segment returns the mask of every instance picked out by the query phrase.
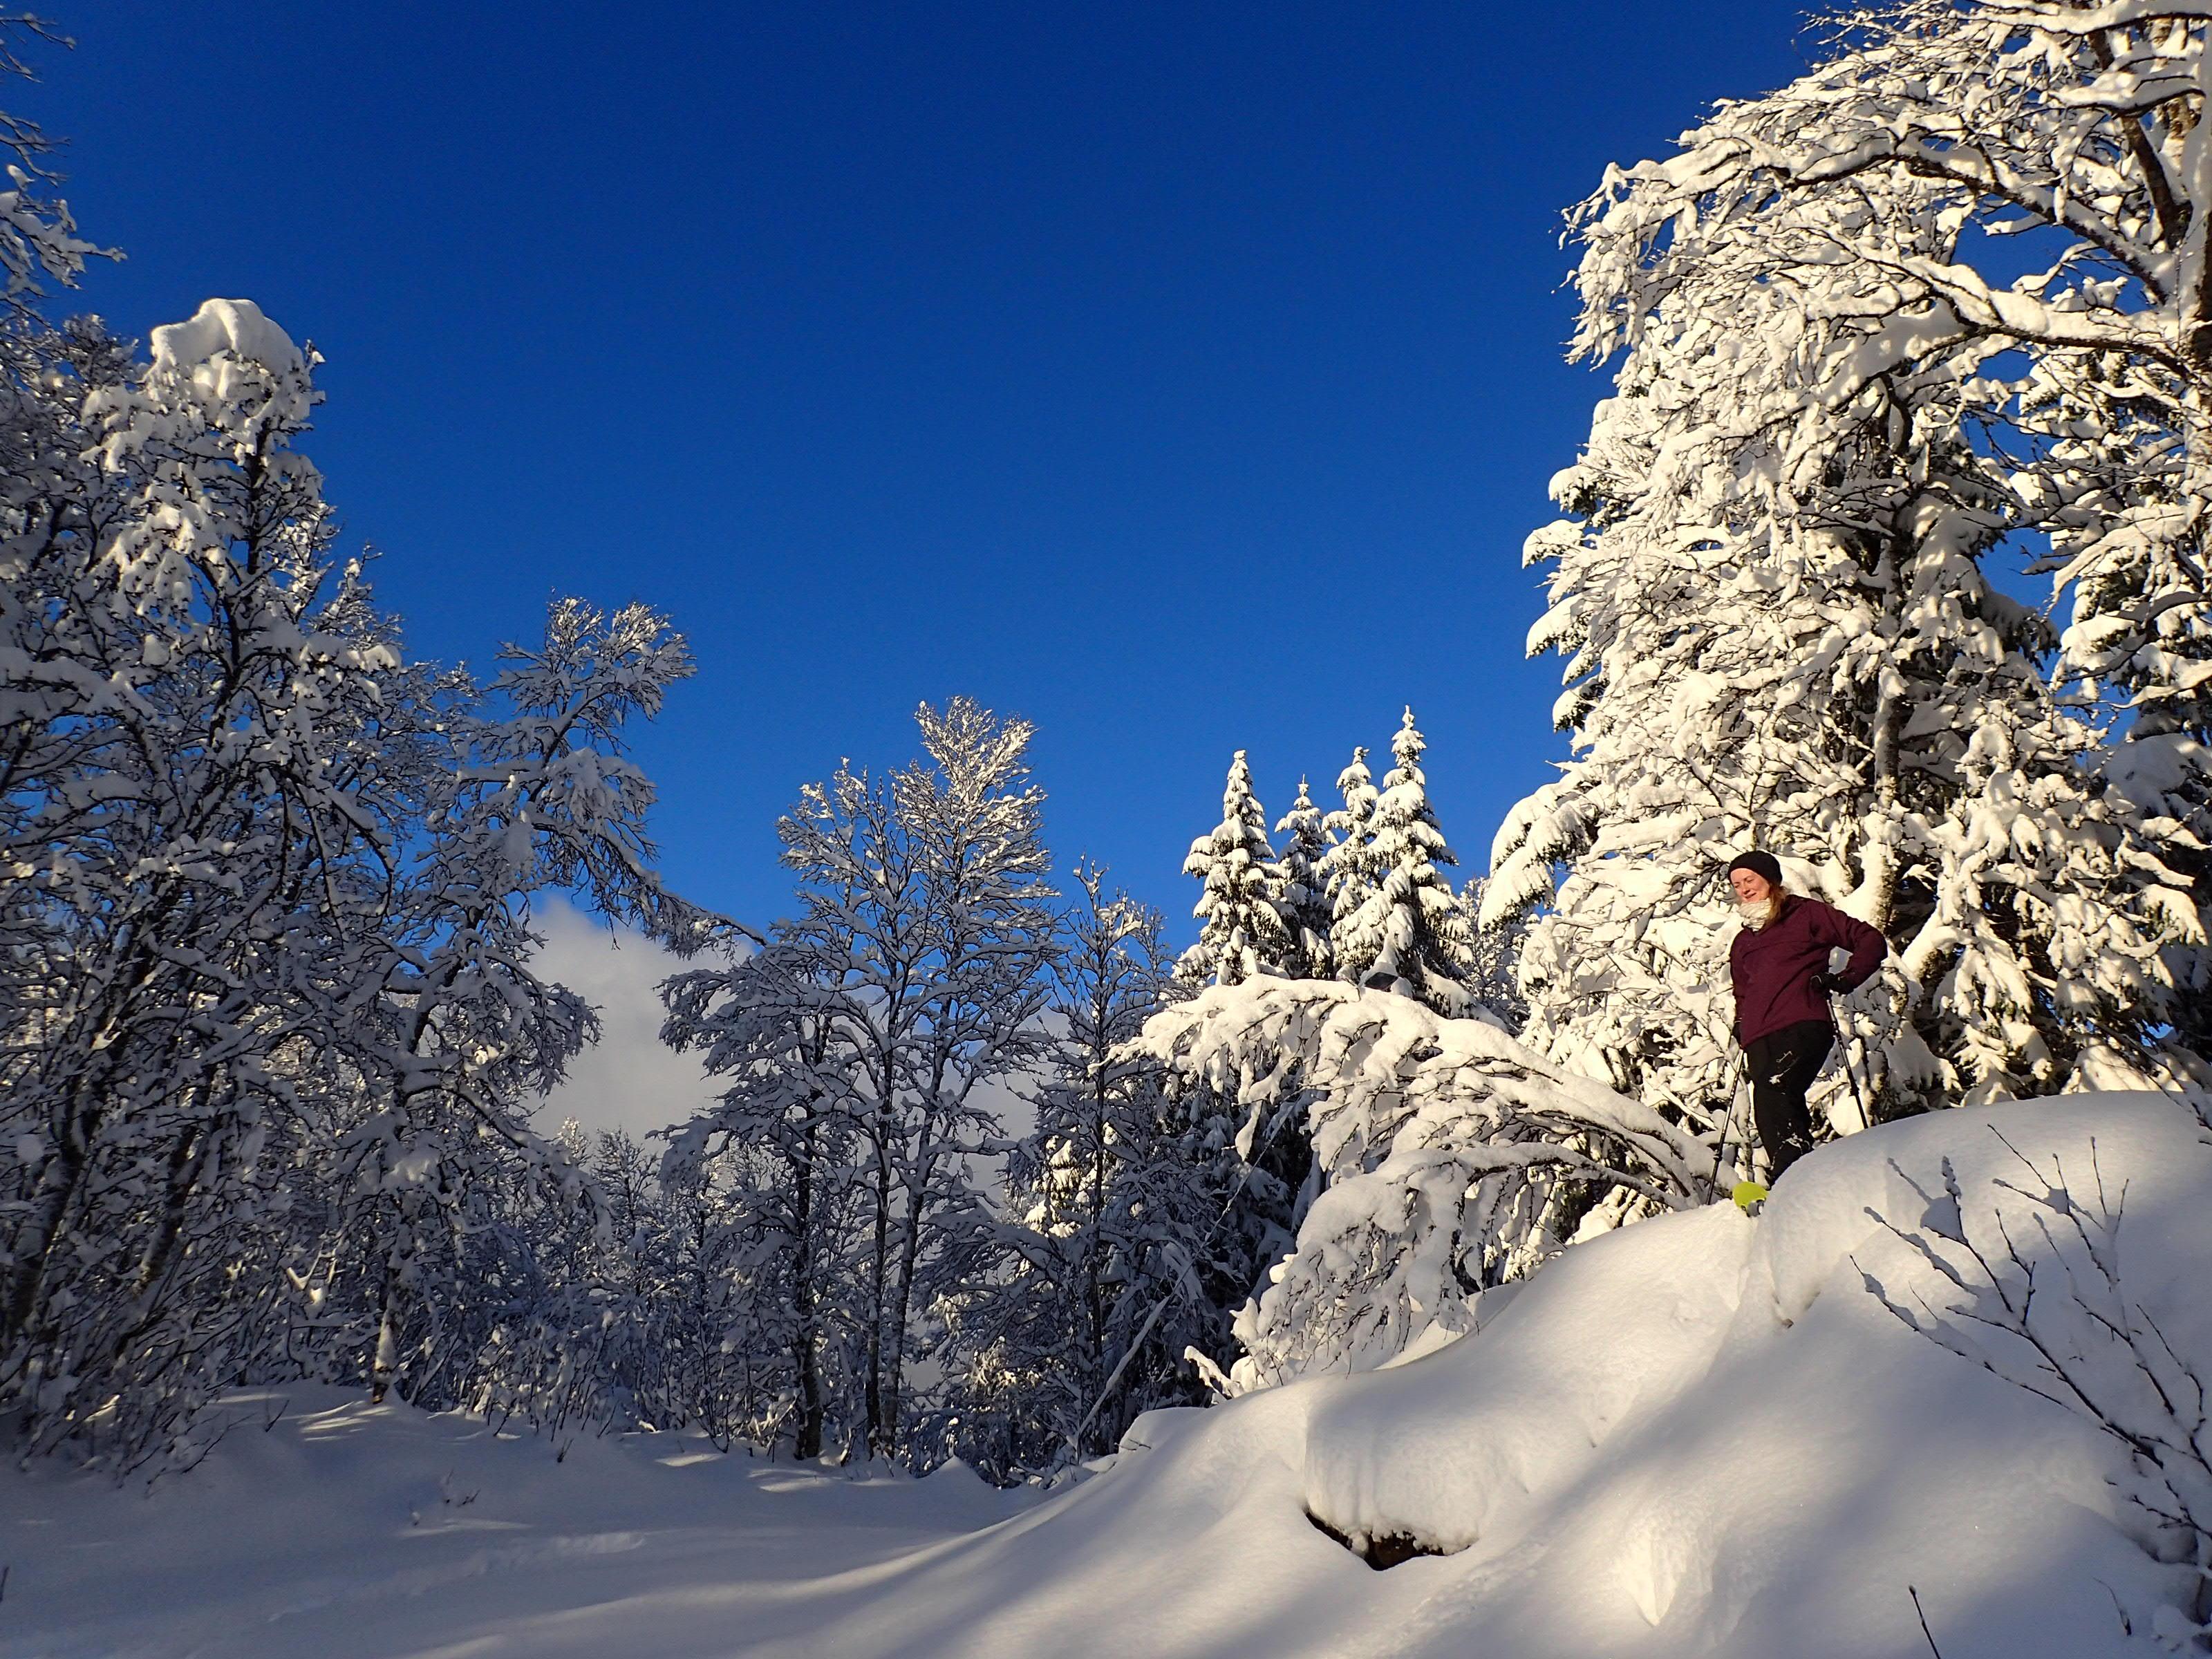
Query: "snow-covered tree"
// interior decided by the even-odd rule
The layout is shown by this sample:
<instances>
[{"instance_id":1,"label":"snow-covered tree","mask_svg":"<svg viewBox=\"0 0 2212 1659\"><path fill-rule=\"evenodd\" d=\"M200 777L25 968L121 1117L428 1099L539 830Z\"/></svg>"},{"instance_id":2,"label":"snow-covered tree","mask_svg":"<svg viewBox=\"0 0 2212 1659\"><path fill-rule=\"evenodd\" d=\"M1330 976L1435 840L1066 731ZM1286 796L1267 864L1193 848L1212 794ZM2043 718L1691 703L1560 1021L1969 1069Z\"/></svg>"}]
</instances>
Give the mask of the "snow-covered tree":
<instances>
[{"instance_id":1,"label":"snow-covered tree","mask_svg":"<svg viewBox=\"0 0 2212 1659\"><path fill-rule=\"evenodd\" d=\"M15 188L0 192L0 860L11 872L0 900L0 1406L32 1451L64 1444L118 1470L186 1446L198 1407L241 1378L320 1376L535 1413L603 1394L577 1242L605 1218L592 1182L529 1126L535 1096L592 1030L589 1008L528 969L530 894L557 884L684 944L703 920L659 890L641 824L651 789L620 757L614 731L687 669L681 643L641 609L606 623L579 606L556 606L544 651L516 656L496 687L405 659L356 562L337 559L319 473L298 447L317 402L317 359L247 301L215 301L152 335L143 361L89 320L50 328L34 308L44 283L69 283L94 250L45 191L46 143L33 126L0 116ZM0 72L22 71L5 38L37 24L0 22Z\"/></svg>"},{"instance_id":2,"label":"snow-covered tree","mask_svg":"<svg viewBox=\"0 0 2212 1659\"><path fill-rule=\"evenodd\" d=\"M722 1103L678 1135L672 1170L750 1135L779 1175L761 1196L771 1206L764 1230L786 1311L777 1316L801 1397L792 1432L812 1444L817 1418L871 1456L909 1451L917 1418L908 1396L921 1361L942 1371L940 1300L957 1293L992 1256L995 1231L975 1164L1001 1134L993 1094L1050 1058L1052 1038L1037 1020L1048 1000L1055 926L1041 825L1042 791L1029 780L1026 755L1034 728L957 698L918 712L925 756L883 781L842 768L827 782L809 785L777 827L803 905L757 959L670 981L671 1037L705 1047L712 1067L737 1079ZM812 1405L803 1399L810 1374L825 1395ZM803 1170L808 1218L799 1216Z\"/></svg>"},{"instance_id":3,"label":"snow-covered tree","mask_svg":"<svg viewBox=\"0 0 2212 1659\"><path fill-rule=\"evenodd\" d=\"M652 787L623 753L624 736L690 669L684 642L649 609L554 603L543 641L505 650L494 683L406 659L357 562L337 558L320 475L298 447L317 401L315 358L247 301L216 301L152 336L143 360L90 321L51 328L34 309L41 284L69 282L92 250L46 198L36 130L0 117L21 169L0 199L0 858L11 873L0 892L0 1411L31 1452L64 1445L118 1471L171 1453L188 1462L198 1407L238 1382L312 1377L529 1420L700 1422L720 1438L792 1420L806 1297L738 1293L775 1279L793 1136L737 1136L657 1175L635 1145L541 1133L537 1103L596 1026L589 1005L536 969L532 903L556 890L683 951L721 931L660 885L645 828ZM956 708L927 723L943 764L895 783L922 897L903 962L937 965L900 1051L891 1229L874 1241L902 1294L939 1268L906 1219L941 1196L969 1153L978 1055L1023 1052L1047 916L1020 875L1035 807L994 788L1021 744ZM822 1394L853 1397L867 1336L850 1295L821 1312ZM847 1161L819 1200L848 1252L863 1186ZM805 1067L773 1048L744 1077L760 1123L764 1068L785 1084ZM878 1013L866 975L807 985L857 995L856 1028ZM978 1205L943 1237L981 1233ZM778 1031L805 1046L823 1021Z\"/></svg>"},{"instance_id":4,"label":"snow-covered tree","mask_svg":"<svg viewBox=\"0 0 2212 1659\"><path fill-rule=\"evenodd\" d=\"M327 561L328 521L315 471L291 449L314 403L308 357L248 304L214 301L189 323L155 331L151 362L135 364L94 329L15 336L39 372L10 388L30 422L14 428L42 451L11 482L6 561L8 783L4 799L11 1006L8 1010L6 1297L0 1307L0 1396L27 1408L26 1433L40 1447L85 1431L98 1408L102 1433L127 1456L156 1443L265 1336L284 1299L265 1279L229 1293L214 1277L222 1261L276 1249L265 1225L239 1226L267 1194L264 1149L288 1150L287 1094L318 1019L304 997L349 933L347 909L375 879L387 836L422 777L404 742L350 776L331 764L374 719L390 651Z\"/></svg>"},{"instance_id":5,"label":"snow-covered tree","mask_svg":"<svg viewBox=\"0 0 2212 1659\"><path fill-rule=\"evenodd\" d=\"M1531 538L1529 559L1557 561L1550 610L1530 639L1571 657L1559 714L1578 751L1564 776L1516 808L1498 837L1486 920L1540 906L1521 962L1532 1043L1646 1100L1711 1121L1730 1103L1723 866L1732 852L1758 843L1781 855L1795 882L1881 927L1898 952L1881 984L1850 1004L1847 1050L1824 1103L1839 1127L1917 1104L2165 1076L2174 1060L2160 1033L2176 1009L2165 952L2191 932L2184 876L2162 862L2160 830L2106 779L2100 730L2047 683L2041 661L2057 642L2040 617L2005 596L1983 570L2034 512L2013 465L1982 439L2008 397L1982 337L1925 348L1940 321L1890 281L1889 268L1951 258L1963 234L1939 186L1904 171L1841 193L1776 191L1731 218L1703 213L1657 244L1656 201L1684 202L1682 163L1616 173L1582 213L1584 349L1626 349L1617 396L1599 407L1585 456L1556 486L1578 519ZM1823 251L1855 239L1864 261L1828 261ZM1685 143L1711 160L1703 128Z\"/></svg>"},{"instance_id":6,"label":"snow-covered tree","mask_svg":"<svg viewBox=\"0 0 2212 1659\"><path fill-rule=\"evenodd\" d=\"M1427 798L1425 777L1419 764L1426 744L1408 707L1393 741L1394 765L1366 826L1367 848L1377 879L1362 903L1335 929L1332 948L1341 975L1353 982L1397 989L1444 1013L1460 1013L1468 1006L1472 950L1464 915L1439 866L1456 864Z\"/></svg>"},{"instance_id":7,"label":"snow-covered tree","mask_svg":"<svg viewBox=\"0 0 2212 1659\"><path fill-rule=\"evenodd\" d=\"M1110 1449L1134 1416L1159 1405L1194 1402L1200 1390L1182 1352L1194 1342L1218 1348L1217 1312L1200 1294L1200 1273L1221 1216L1170 1123L1158 1064L1127 1050L1149 1017L1179 999L1164 951L1158 913L1104 887L1100 868L1086 860L1074 871L1079 896L1065 920L1052 1008L1066 1029L1036 1099L1036 1125L1008 1154L1002 1267L977 1286L951 1297L951 1351L958 1371L949 1448L994 1476L1018 1468L1037 1469Z\"/></svg>"},{"instance_id":8,"label":"snow-covered tree","mask_svg":"<svg viewBox=\"0 0 2212 1659\"><path fill-rule=\"evenodd\" d=\"M1372 845L1373 821L1379 796L1366 762L1367 749L1356 747L1351 763L1340 775L1336 784L1345 806L1327 815L1323 828L1333 841L1316 864L1330 912L1330 961L1336 974L1349 978L1346 960L1340 946L1340 937L1381 883L1381 867Z\"/></svg>"},{"instance_id":9,"label":"snow-covered tree","mask_svg":"<svg viewBox=\"0 0 2212 1659\"><path fill-rule=\"evenodd\" d=\"M1853 593L1931 653L1970 648L1975 700L1859 666L1866 761L1885 830L1858 808L1863 848L1835 845L1837 886L1900 944L1905 977L1889 1024L1918 1030L1934 1061L1884 1045L1905 1092L1935 1097L2158 1079L2201 1064L2187 1041L2204 963L2203 892L2188 890L2206 796L2204 704L2212 629L2203 547L2204 401L2212 374L2199 129L2204 20L2155 3L2076 9L2021 0L1914 0L1846 17L1822 62L1780 93L1723 106L1669 160L1615 172L1582 211L1582 351L1674 362L1622 382L1644 392L1646 442L1682 443L1687 429L1662 430L1727 363L1739 381L1731 439L1702 465L1765 474L1784 531L1825 533L1861 570L1826 578L1845 610ZM2009 534L2071 592L2073 622L2054 641L1963 571ZM1919 832L1914 747L1956 748L1933 767L1948 795L1987 803ZM2022 685L2052 646L2071 729ZM1568 845L1548 805L1528 814L1528 848ZM1554 605L1553 635L1579 650L1588 605ZM1837 661L1848 670L1868 634L1837 619Z\"/></svg>"},{"instance_id":10,"label":"snow-covered tree","mask_svg":"<svg viewBox=\"0 0 2212 1659\"><path fill-rule=\"evenodd\" d=\"M487 706L452 719L458 751L430 801L427 825L394 885L396 902L374 950L381 954L374 1000L345 1000L371 1117L349 1137L339 1163L350 1183L375 1196L363 1210L382 1275L371 1391L380 1398L413 1355L437 1350L450 1249L477 1190L494 1183L496 1164L554 1195L595 1196L528 1120L538 1098L597 1030L588 1004L530 968L539 939L530 927L530 896L549 889L578 896L601 912L685 953L704 942L710 920L667 893L653 871L644 823L653 787L622 753L623 725L657 712L668 687L692 672L687 648L660 617L640 605L605 615L572 599L551 604L542 646L505 647Z\"/></svg>"},{"instance_id":11,"label":"snow-covered tree","mask_svg":"<svg viewBox=\"0 0 2212 1659\"><path fill-rule=\"evenodd\" d=\"M1294 945L1270 890L1274 854L1268 842L1265 813L1255 795L1245 751L1239 750L1233 757L1224 787L1222 821L1213 831L1193 842L1183 868L1203 885L1193 914L1203 922L1199 938L1180 961L1176 972L1188 982L1237 984L1258 973L1280 971Z\"/></svg>"},{"instance_id":12,"label":"snow-covered tree","mask_svg":"<svg viewBox=\"0 0 2212 1659\"><path fill-rule=\"evenodd\" d=\"M1027 721L1000 719L969 698L953 697L941 711L925 704L917 714L925 754L893 781L900 813L916 848L925 904L921 936L932 971L908 1059L915 1130L902 1174L905 1208L884 1374L886 1404L878 1426L886 1446L900 1433L908 1358L921 1349L912 1328L990 1247L988 1206L979 1189L972 1159L1002 1133L991 1089L1048 1061L1053 1044L1038 1020L1049 999L1057 920L1042 831L1043 791L1031 781L1026 757L1035 730Z\"/></svg>"},{"instance_id":13,"label":"snow-covered tree","mask_svg":"<svg viewBox=\"0 0 2212 1659\"><path fill-rule=\"evenodd\" d=\"M663 988L670 1014L662 1036L678 1050L698 1049L708 1074L731 1079L718 1105L676 1131L660 1173L663 1184L683 1190L723 1186L704 1224L724 1241L720 1252L737 1267L728 1323L743 1329L746 1355L785 1382L775 1393L788 1409L751 1427L771 1443L787 1435L797 1456L812 1458L854 1430L852 1382L867 1316L854 1297L860 1267L860 1173L855 1158L868 1125L846 1035L866 1012L850 1006L823 961L786 925L775 940L728 966L678 974Z\"/></svg>"},{"instance_id":14,"label":"snow-covered tree","mask_svg":"<svg viewBox=\"0 0 2212 1659\"><path fill-rule=\"evenodd\" d=\"M312 358L248 301L223 301L155 334L143 365L90 327L12 337L44 367L12 387L27 415L13 434L35 444L7 526L9 772L0 832L16 876L6 898L5 1297L0 1304L0 1389L34 1448L72 1441L119 1466L168 1446L211 1393L246 1375L321 1373L449 1404L492 1387L520 1403L566 1362L544 1358L582 1326L523 1303L551 1284L532 1256L540 1214L591 1230L593 1188L528 1125L535 1098L592 1030L587 1006L531 972L530 894L557 884L684 944L699 919L659 889L641 825L651 790L620 758L615 731L688 665L658 618L556 605L548 640L483 692L462 675L405 664L356 567L335 561L319 473L295 447L316 402Z\"/></svg>"},{"instance_id":15,"label":"snow-covered tree","mask_svg":"<svg viewBox=\"0 0 2212 1659\"><path fill-rule=\"evenodd\" d=\"M1312 801L1306 778L1301 777L1297 799L1275 829L1283 838L1282 851L1269 874L1269 895L1289 936L1283 971L1291 978L1327 978L1334 972L1329 942L1333 915L1322 867L1331 846L1324 814Z\"/></svg>"},{"instance_id":16,"label":"snow-covered tree","mask_svg":"<svg viewBox=\"0 0 2212 1659\"><path fill-rule=\"evenodd\" d=\"M1525 915L1502 919L1496 926L1483 927L1481 919L1489 877L1471 878L1457 896L1463 924L1470 945L1470 969L1467 982L1474 1012L1486 1016L1510 1033L1519 1034L1528 1020L1528 1009L1519 988L1519 959L1528 923Z\"/></svg>"},{"instance_id":17,"label":"snow-covered tree","mask_svg":"<svg viewBox=\"0 0 2212 1659\"><path fill-rule=\"evenodd\" d=\"M50 164L59 145L35 123L0 111L0 149L11 157L7 172L12 188L0 191L0 310L12 313L15 323L44 328L34 307L49 283L74 288L88 257L114 255L80 238L67 202L47 195L60 180ZM35 80L37 71L16 47L25 39L66 45L46 21L27 14L0 19L0 79Z\"/></svg>"}]
</instances>

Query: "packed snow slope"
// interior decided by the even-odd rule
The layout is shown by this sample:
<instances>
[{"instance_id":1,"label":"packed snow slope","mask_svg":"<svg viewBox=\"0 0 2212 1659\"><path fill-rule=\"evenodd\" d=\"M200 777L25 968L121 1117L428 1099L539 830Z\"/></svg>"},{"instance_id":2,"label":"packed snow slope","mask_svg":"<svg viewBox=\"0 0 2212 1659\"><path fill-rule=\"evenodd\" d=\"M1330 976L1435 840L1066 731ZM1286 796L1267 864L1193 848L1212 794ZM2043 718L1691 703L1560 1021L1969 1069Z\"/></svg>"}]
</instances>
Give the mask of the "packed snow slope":
<instances>
[{"instance_id":1,"label":"packed snow slope","mask_svg":"<svg viewBox=\"0 0 2212 1659\"><path fill-rule=\"evenodd\" d=\"M0 1656L765 1656L767 1659L1472 1656L1483 1659L1926 1659L1912 1585L1945 1659L2066 1659L2163 1651L2147 1632L2187 1584L2143 1548L2126 1459L2082 1419L1916 1336L1863 1284L1868 1274L1904 1305L1946 1288L1933 1267L1869 1215L1942 1222L1942 1164L1953 1161L1970 1223L2003 1206L2019 1236L2056 1158L2077 1199L2122 1189L2118 1273L2182 1355L2212 1376L2212 1146L2191 1114L2156 1097L2101 1096L2007 1105L1893 1124L1826 1146L1794 1169L1757 1223L1727 1206L1662 1218L1576 1246L1522 1286L1486 1297L1476 1331L1364 1375L1321 1378L1142 1420L1104 1471L1045 1500L992 1492L959 1469L923 1480L861 1479L714 1453L693 1438L647 1435L568 1443L496 1437L480 1423L297 1393L272 1428L277 1402L237 1401L241 1422L200 1468L141 1494L47 1468L0 1479ZM1314 1522L1352 1540L1400 1534L1445 1553L1376 1571Z\"/></svg>"}]
</instances>

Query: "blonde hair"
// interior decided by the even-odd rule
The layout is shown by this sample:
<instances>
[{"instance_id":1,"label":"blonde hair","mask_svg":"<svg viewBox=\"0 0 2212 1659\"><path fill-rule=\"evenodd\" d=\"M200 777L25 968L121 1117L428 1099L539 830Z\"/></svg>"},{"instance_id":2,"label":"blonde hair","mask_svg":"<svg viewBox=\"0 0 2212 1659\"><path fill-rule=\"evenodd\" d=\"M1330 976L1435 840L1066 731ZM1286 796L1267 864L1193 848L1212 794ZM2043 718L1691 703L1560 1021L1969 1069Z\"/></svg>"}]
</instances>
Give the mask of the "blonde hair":
<instances>
[{"instance_id":1,"label":"blonde hair","mask_svg":"<svg viewBox=\"0 0 2212 1659\"><path fill-rule=\"evenodd\" d=\"M1740 899L1735 900L1735 908L1755 929L1763 929L1778 919L1788 895L1787 890L1780 882L1770 883L1766 896L1759 907L1764 913L1752 921L1753 905Z\"/></svg>"}]
</instances>

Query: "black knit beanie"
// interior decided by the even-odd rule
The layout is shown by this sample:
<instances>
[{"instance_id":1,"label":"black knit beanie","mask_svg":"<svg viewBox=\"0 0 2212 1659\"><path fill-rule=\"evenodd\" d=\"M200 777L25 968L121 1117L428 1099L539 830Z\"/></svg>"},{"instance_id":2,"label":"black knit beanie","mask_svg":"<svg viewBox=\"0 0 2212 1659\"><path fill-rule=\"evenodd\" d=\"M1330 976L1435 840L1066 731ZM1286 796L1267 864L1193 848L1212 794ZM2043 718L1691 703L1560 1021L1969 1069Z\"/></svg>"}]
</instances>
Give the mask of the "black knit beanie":
<instances>
[{"instance_id":1,"label":"black knit beanie","mask_svg":"<svg viewBox=\"0 0 2212 1659\"><path fill-rule=\"evenodd\" d=\"M1779 888L1783 882L1783 873L1778 860L1768 852L1755 849L1741 854L1728 866L1728 872L1732 875L1737 869L1748 870L1761 877L1772 886Z\"/></svg>"}]
</instances>

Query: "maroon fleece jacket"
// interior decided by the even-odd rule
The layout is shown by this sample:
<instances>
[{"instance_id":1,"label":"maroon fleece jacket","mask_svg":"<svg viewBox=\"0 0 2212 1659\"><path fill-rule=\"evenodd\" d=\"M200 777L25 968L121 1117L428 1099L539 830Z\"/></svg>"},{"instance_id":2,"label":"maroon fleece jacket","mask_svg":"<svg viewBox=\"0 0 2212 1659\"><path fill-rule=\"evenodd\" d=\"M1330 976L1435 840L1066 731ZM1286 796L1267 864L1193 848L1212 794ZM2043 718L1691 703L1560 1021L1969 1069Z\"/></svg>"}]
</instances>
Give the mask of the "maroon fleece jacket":
<instances>
[{"instance_id":1,"label":"maroon fleece jacket","mask_svg":"<svg viewBox=\"0 0 2212 1659\"><path fill-rule=\"evenodd\" d=\"M1854 989L1875 972L1888 947L1878 930L1819 901L1795 895L1785 896L1781 914L1761 930L1744 926L1730 945L1730 968L1736 1006L1735 1036L1743 1045L1786 1026L1808 1021L1832 1022L1826 995L1811 986L1813 976L1827 971L1832 948L1843 947L1850 952L1846 967L1834 975L1843 990Z\"/></svg>"}]
</instances>

